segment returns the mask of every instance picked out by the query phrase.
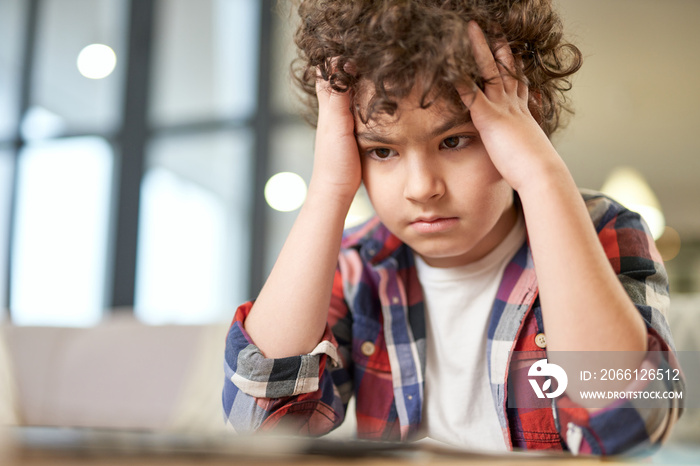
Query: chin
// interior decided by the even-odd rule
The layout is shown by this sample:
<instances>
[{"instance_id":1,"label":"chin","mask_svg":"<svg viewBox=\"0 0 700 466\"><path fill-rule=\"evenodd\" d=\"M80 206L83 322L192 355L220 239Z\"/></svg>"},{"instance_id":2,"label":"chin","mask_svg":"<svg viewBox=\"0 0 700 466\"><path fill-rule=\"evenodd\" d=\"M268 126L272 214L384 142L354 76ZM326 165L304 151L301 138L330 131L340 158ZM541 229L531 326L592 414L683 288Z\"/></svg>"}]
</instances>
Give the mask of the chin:
<instances>
[{"instance_id":1,"label":"chin","mask_svg":"<svg viewBox=\"0 0 700 466\"><path fill-rule=\"evenodd\" d=\"M441 261L457 259L468 254L470 250L468 249L448 249L450 250L439 248L441 249L427 249L414 249L415 252L428 261L433 260L441 260Z\"/></svg>"}]
</instances>

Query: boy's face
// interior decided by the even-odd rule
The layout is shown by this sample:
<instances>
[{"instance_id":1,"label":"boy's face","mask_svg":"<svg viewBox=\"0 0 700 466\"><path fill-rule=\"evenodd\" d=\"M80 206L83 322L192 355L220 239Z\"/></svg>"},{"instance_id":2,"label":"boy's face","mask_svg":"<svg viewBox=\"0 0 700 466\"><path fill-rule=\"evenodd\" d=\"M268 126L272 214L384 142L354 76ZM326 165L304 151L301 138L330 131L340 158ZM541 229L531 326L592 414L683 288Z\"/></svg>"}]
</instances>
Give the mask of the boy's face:
<instances>
[{"instance_id":1,"label":"boy's face","mask_svg":"<svg viewBox=\"0 0 700 466\"><path fill-rule=\"evenodd\" d=\"M399 108L395 117L386 117L366 125L356 116L355 125L362 166L363 181L377 215L391 232L408 245L430 265L436 267L450 267L468 264L482 258L502 241L515 223L517 215L513 200L513 191L496 169L468 117L456 118L440 100L426 109L421 109L415 93L399 103Z\"/></svg>"}]
</instances>

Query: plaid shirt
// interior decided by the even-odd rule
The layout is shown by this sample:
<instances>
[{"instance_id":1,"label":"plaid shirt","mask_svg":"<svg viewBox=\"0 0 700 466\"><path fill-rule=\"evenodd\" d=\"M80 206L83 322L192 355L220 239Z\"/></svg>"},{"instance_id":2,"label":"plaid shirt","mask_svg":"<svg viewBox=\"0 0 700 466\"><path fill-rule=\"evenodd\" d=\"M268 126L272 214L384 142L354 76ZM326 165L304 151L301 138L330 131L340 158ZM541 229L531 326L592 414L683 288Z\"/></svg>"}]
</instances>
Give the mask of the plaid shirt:
<instances>
[{"instance_id":1,"label":"plaid shirt","mask_svg":"<svg viewBox=\"0 0 700 466\"><path fill-rule=\"evenodd\" d=\"M345 234L336 272L327 327L322 342L308 355L266 360L242 326L252 306L251 301L238 308L227 337L223 402L226 419L238 431L271 430L279 427L318 436L341 424L349 398L354 394L359 438L408 441L418 435L422 419L425 358L425 322L422 290L416 273L413 252L375 218ZM536 359L546 358L546 350L535 344L535 336L544 331L537 284L531 252L526 241L506 267L491 313L488 329L487 357L494 405L507 445L514 448L569 450L575 453L615 454L639 445L660 442L669 432L681 409L676 400L669 401L668 410L634 408L631 402L617 403L591 414L565 397L538 403L527 378L524 362L511 359L528 356L527 368ZM582 193L606 253L619 278L647 325L649 351L673 351L673 344L665 314L669 306L667 276L651 236L639 216L598 193ZM675 361L656 361L650 354L641 367L666 367Z\"/></svg>"}]
</instances>

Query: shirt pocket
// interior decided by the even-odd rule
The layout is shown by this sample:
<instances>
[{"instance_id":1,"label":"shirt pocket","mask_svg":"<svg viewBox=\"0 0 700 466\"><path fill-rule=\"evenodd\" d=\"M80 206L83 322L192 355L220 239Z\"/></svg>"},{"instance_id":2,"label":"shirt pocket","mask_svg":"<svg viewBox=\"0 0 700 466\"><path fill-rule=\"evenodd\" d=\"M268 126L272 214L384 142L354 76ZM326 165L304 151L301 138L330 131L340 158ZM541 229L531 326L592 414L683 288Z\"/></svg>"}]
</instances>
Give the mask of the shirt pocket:
<instances>
[{"instance_id":1,"label":"shirt pocket","mask_svg":"<svg viewBox=\"0 0 700 466\"><path fill-rule=\"evenodd\" d=\"M506 403L512 441L514 448L562 450L561 438L557 429L552 408L553 398L539 398L529 380L528 372L531 366L539 360L548 358L545 350L530 351L514 352L511 358L508 376L508 391ZM545 379L532 377L541 387Z\"/></svg>"},{"instance_id":2,"label":"shirt pocket","mask_svg":"<svg viewBox=\"0 0 700 466\"><path fill-rule=\"evenodd\" d=\"M354 373L358 434L359 438L372 438L379 439L385 437L388 427L396 417L391 369L381 323L366 316L355 316L353 324L353 334L352 357L354 365Z\"/></svg>"},{"instance_id":3,"label":"shirt pocket","mask_svg":"<svg viewBox=\"0 0 700 466\"><path fill-rule=\"evenodd\" d=\"M354 316L353 325L352 352L352 358L355 365L365 368L382 372L390 372L391 370L383 329L383 325L375 319L370 317L360 315Z\"/></svg>"}]
</instances>

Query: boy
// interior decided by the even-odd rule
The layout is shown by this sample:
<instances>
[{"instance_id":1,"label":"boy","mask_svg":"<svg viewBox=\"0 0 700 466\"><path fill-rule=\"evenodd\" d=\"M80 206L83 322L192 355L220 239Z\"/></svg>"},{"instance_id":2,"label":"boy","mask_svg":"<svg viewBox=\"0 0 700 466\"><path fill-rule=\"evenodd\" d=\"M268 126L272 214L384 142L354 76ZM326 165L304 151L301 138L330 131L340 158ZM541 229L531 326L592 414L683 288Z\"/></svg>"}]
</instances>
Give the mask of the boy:
<instances>
[{"instance_id":1,"label":"boy","mask_svg":"<svg viewBox=\"0 0 700 466\"><path fill-rule=\"evenodd\" d=\"M599 194L581 194L548 137L558 125L566 79L580 67L580 51L562 41L559 21L547 0L306 1L300 4L301 25L295 37L305 63L297 78L319 107L313 173L306 202L257 301L239 307L227 339L224 407L228 420L238 430L286 428L319 436L340 424L353 392L360 438L413 440L421 435L468 447L496 450L517 448L566 449L576 453L615 454L641 444L661 441L677 417L679 408L670 403L666 409L585 409L565 397L531 409L532 390L520 370L507 374L515 351L534 353L533 363L551 351L669 351L673 345L664 315L668 307L667 279L659 255L640 217ZM343 221L362 180L377 217L343 235ZM613 428L613 421L626 423L625 432ZM643 356L635 365L652 364Z\"/></svg>"}]
</instances>

